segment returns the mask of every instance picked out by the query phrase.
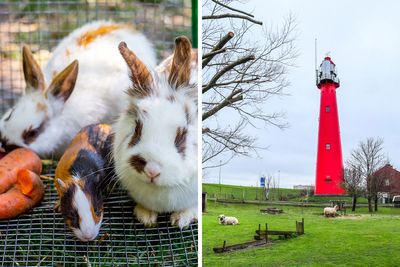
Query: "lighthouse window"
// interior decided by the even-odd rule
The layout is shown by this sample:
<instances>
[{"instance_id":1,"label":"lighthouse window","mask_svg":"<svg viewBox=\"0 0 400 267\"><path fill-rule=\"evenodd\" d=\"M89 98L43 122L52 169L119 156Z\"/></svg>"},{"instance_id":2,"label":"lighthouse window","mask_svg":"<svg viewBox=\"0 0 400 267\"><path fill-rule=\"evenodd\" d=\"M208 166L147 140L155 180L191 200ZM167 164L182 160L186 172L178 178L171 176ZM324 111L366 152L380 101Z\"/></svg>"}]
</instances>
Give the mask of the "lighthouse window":
<instances>
[{"instance_id":1,"label":"lighthouse window","mask_svg":"<svg viewBox=\"0 0 400 267\"><path fill-rule=\"evenodd\" d=\"M328 113L330 112L330 106L325 106L325 112Z\"/></svg>"},{"instance_id":2,"label":"lighthouse window","mask_svg":"<svg viewBox=\"0 0 400 267\"><path fill-rule=\"evenodd\" d=\"M331 148L331 146L328 142L326 145L326 150L330 150Z\"/></svg>"}]
</instances>

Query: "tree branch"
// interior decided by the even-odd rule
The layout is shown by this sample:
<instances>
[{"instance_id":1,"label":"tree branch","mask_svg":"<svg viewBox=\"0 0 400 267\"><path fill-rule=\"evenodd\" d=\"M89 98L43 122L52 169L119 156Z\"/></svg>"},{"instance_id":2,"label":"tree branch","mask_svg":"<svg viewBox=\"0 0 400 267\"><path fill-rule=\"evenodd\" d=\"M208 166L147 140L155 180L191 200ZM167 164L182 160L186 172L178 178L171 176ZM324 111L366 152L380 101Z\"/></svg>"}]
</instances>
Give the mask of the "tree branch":
<instances>
[{"instance_id":1,"label":"tree branch","mask_svg":"<svg viewBox=\"0 0 400 267\"><path fill-rule=\"evenodd\" d=\"M226 43L234 37L234 33L232 32L228 32L214 47L210 52L210 53L213 52L220 50L224 47ZM215 55L211 55L213 56L208 57L202 61L202 68L203 68L212 60Z\"/></svg>"},{"instance_id":2,"label":"tree branch","mask_svg":"<svg viewBox=\"0 0 400 267\"><path fill-rule=\"evenodd\" d=\"M207 85L203 86L202 94L206 92L213 87L214 87L219 78L223 76L224 74L232 69L238 65L243 64L251 60L252 60L256 59L254 55L251 55L244 57L228 65L214 75L211 79Z\"/></svg>"},{"instance_id":3,"label":"tree branch","mask_svg":"<svg viewBox=\"0 0 400 267\"><path fill-rule=\"evenodd\" d=\"M280 128L283 127L278 119L284 115L266 110L264 104L271 96L285 94L282 90L288 86L287 73L289 67L293 66L292 62L297 56L294 44L296 38L294 20L291 16L286 19L281 29L273 30L268 30L257 36L251 36L252 32L250 30L253 26L258 28L263 22L257 20L252 14L244 12L246 5L239 7L235 4L236 0L205 0L203 7L203 54L202 63L204 80L202 88L203 96L202 104L203 112L203 129L202 162L208 164L202 165L211 168L217 166L215 161L224 155L223 159L227 159L226 155L230 154L231 158L242 155L247 156L251 153L257 153L258 148L255 144L256 137L244 134L247 126L257 127L256 121L261 121L268 125L274 125ZM228 121L220 119L217 114L227 111L227 107L232 109L232 119ZM236 124L238 117L240 121Z\"/></svg>"},{"instance_id":4,"label":"tree branch","mask_svg":"<svg viewBox=\"0 0 400 267\"><path fill-rule=\"evenodd\" d=\"M225 86L227 85L241 83L247 83L254 82L260 79L259 78L259 77L250 79L235 80L231 81L222 83L215 84L215 87Z\"/></svg>"},{"instance_id":5,"label":"tree branch","mask_svg":"<svg viewBox=\"0 0 400 267\"><path fill-rule=\"evenodd\" d=\"M219 104L213 108L206 112L202 115L202 119L203 121L210 117L216 113L223 108L234 103L235 102L243 100L243 95L237 95L242 93L242 89L237 89L239 90L235 90Z\"/></svg>"},{"instance_id":6,"label":"tree branch","mask_svg":"<svg viewBox=\"0 0 400 267\"><path fill-rule=\"evenodd\" d=\"M222 49L211 52L204 55L202 57L203 60L210 57L213 57L218 54L226 52L226 48L222 48Z\"/></svg>"},{"instance_id":7,"label":"tree branch","mask_svg":"<svg viewBox=\"0 0 400 267\"><path fill-rule=\"evenodd\" d=\"M216 15L202 16L202 17L203 20L216 19L233 18L237 18L247 20L251 22L259 25L263 25L263 23L247 16L235 14L227 13L226 14Z\"/></svg>"},{"instance_id":8,"label":"tree branch","mask_svg":"<svg viewBox=\"0 0 400 267\"><path fill-rule=\"evenodd\" d=\"M250 17L254 18L254 15L251 14L237 9L230 7L229 6L224 4L219 1L215 0L211 0L218 5L219 5L225 8L233 11L236 12L243 14Z\"/></svg>"}]
</instances>

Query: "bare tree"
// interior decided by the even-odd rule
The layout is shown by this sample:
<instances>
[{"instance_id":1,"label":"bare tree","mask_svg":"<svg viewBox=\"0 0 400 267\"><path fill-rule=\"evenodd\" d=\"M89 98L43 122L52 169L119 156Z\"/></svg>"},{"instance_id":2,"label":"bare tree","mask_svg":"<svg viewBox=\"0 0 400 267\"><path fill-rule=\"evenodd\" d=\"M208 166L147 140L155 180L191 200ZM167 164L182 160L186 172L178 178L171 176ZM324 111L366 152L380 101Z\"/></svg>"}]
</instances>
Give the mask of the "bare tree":
<instances>
[{"instance_id":1,"label":"bare tree","mask_svg":"<svg viewBox=\"0 0 400 267\"><path fill-rule=\"evenodd\" d=\"M348 194L352 197L352 211L356 210L357 201L358 197L362 196L365 191L365 189L363 185L363 177L359 166L355 166L349 163L345 164L349 166L344 170L344 181L343 186Z\"/></svg>"},{"instance_id":2,"label":"bare tree","mask_svg":"<svg viewBox=\"0 0 400 267\"><path fill-rule=\"evenodd\" d=\"M287 127L282 118L283 113L277 112L266 113L262 107L266 100L275 95L284 95L283 89L289 85L286 75L289 69L294 63L297 53L294 44L296 36L295 31L295 22L292 16L288 16L280 29L272 30L263 29L263 34L259 36L252 35L252 27L262 27L262 22L256 20L252 14L233 8L234 1L204 0L203 5L203 59L202 63L203 71L203 84L202 88L203 100L202 106L203 110L202 118L203 122L203 168L209 168L219 166L212 163L214 158L226 154L230 155L223 164L227 163L234 155L248 155L260 148L255 145L256 138L246 133L245 129L248 124L255 127L260 123L268 125L274 125L280 128ZM223 120L229 111L229 121Z\"/></svg>"},{"instance_id":3,"label":"bare tree","mask_svg":"<svg viewBox=\"0 0 400 267\"><path fill-rule=\"evenodd\" d=\"M381 189L383 184L383 180L381 176L376 174L377 170L383 167L387 161L387 160L383 153L383 139L379 138L369 138L364 142L360 142L358 147L351 152L351 156L347 162L349 169L356 169L360 174L363 180L364 185L365 189L365 194L368 200L369 213L373 211L372 204L373 199L377 203L378 193ZM377 205L376 203L375 210L377 210Z\"/></svg>"},{"instance_id":4,"label":"bare tree","mask_svg":"<svg viewBox=\"0 0 400 267\"><path fill-rule=\"evenodd\" d=\"M384 160L385 160L381 168L372 174L371 183L371 191L373 192L374 210L374 211L378 211L378 206L379 192L382 192L385 182L386 179L390 179L391 175L390 171L386 168L382 168L386 165L391 163L389 161L386 157Z\"/></svg>"}]
</instances>

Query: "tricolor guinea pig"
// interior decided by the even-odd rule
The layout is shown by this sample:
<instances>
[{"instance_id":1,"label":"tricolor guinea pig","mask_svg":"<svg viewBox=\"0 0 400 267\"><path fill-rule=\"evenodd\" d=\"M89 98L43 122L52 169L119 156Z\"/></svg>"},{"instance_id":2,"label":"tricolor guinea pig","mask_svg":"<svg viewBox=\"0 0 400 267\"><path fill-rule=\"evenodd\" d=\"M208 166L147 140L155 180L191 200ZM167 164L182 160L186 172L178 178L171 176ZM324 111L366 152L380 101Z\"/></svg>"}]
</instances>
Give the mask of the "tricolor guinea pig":
<instances>
[{"instance_id":1,"label":"tricolor guinea pig","mask_svg":"<svg viewBox=\"0 0 400 267\"><path fill-rule=\"evenodd\" d=\"M77 134L61 158L57 166L55 173L55 184L59 197L59 201L56 205L56 209L60 211L67 225L81 241L86 241L94 240L98 235L103 216L103 201L107 193L109 181L112 174L113 165L111 158L111 148L113 136L111 133L111 126L104 124L98 124L85 127Z\"/></svg>"}]
</instances>

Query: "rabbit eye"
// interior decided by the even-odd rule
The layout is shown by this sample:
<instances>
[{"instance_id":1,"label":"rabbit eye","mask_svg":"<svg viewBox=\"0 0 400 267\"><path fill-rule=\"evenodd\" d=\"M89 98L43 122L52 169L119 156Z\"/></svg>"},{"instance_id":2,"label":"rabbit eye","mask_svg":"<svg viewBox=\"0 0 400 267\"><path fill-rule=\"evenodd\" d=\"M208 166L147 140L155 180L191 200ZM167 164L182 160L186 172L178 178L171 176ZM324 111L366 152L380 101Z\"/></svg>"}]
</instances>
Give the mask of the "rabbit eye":
<instances>
[{"instance_id":1,"label":"rabbit eye","mask_svg":"<svg viewBox=\"0 0 400 267\"><path fill-rule=\"evenodd\" d=\"M14 107L10 112L8 116L3 120L5 121L9 121L15 109Z\"/></svg>"},{"instance_id":2,"label":"rabbit eye","mask_svg":"<svg viewBox=\"0 0 400 267\"><path fill-rule=\"evenodd\" d=\"M134 133L128 145L130 147L131 147L137 144L140 140L142 133L143 125L142 121L138 119L137 121L136 119L136 125Z\"/></svg>"},{"instance_id":3,"label":"rabbit eye","mask_svg":"<svg viewBox=\"0 0 400 267\"><path fill-rule=\"evenodd\" d=\"M37 137L44 129L45 122L42 122L39 127L35 128L32 127L34 126L31 126L22 133L22 138L24 141L24 143L28 145L35 141Z\"/></svg>"},{"instance_id":4,"label":"rabbit eye","mask_svg":"<svg viewBox=\"0 0 400 267\"><path fill-rule=\"evenodd\" d=\"M185 128L181 128L181 127L177 129L177 133L176 135L175 142L174 142L176 147L178 151L178 153L182 154L183 156L185 155L186 145L187 129Z\"/></svg>"},{"instance_id":5,"label":"rabbit eye","mask_svg":"<svg viewBox=\"0 0 400 267\"><path fill-rule=\"evenodd\" d=\"M23 138L25 143L28 144L32 143L35 138L36 140L36 138L38 134L39 133L37 129L28 129L23 132L22 138Z\"/></svg>"},{"instance_id":6,"label":"rabbit eye","mask_svg":"<svg viewBox=\"0 0 400 267\"><path fill-rule=\"evenodd\" d=\"M144 168L147 163L145 159L142 157L138 155L133 155L135 156L131 156L130 160L129 158L129 163L136 171L140 173L144 171Z\"/></svg>"}]
</instances>

